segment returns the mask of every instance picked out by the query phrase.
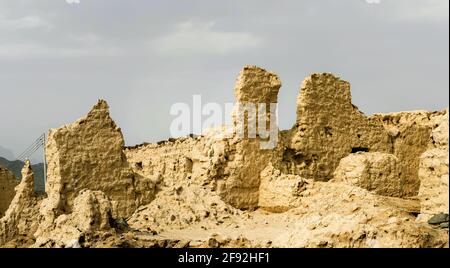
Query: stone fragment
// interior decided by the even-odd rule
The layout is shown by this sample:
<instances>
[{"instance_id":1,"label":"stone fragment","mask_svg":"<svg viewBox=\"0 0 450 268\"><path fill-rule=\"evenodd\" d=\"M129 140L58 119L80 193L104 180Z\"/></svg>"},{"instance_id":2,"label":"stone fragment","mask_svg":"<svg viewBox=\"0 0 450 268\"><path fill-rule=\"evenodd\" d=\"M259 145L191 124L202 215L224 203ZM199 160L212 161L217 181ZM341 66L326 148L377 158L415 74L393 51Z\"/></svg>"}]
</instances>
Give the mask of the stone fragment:
<instances>
[{"instance_id":1,"label":"stone fragment","mask_svg":"<svg viewBox=\"0 0 450 268\"><path fill-rule=\"evenodd\" d=\"M432 225L439 225L446 222L449 222L449 214L441 213L435 215L428 220L428 223Z\"/></svg>"}]
</instances>

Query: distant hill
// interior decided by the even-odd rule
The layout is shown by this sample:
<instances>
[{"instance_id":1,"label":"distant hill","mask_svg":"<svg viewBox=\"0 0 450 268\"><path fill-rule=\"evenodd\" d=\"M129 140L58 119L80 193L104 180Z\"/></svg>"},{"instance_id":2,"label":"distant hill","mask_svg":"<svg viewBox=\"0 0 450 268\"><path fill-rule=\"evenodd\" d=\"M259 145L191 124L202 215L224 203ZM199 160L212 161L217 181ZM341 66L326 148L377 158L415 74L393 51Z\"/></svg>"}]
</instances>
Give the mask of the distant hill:
<instances>
[{"instance_id":1,"label":"distant hill","mask_svg":"<svg viewBox=\"0 0 450 268\"><path fill-rule=\"evenodd\" d=\"M0 147L0 157L3 157L7 159L11 160L15 159L14 155L11 150L8 149L1 146Z\"/></svg>"},{"instance_id":2,"label":"distant hill","mask_svg":"<svg viewBox=\"0 0 450 268\"><path fill-rule=\"evenodd\" d=\"M35 181L35 191L39 193L41 193L45 192L44 173L44 166L43 162L38 164L32 165L33 173L34 171ZM12 172L16 177L17 179L21 180L22 176L21 175L21 171L25 163L19 160L11 161L3 157L0 157L0 165L6 168Z\"/></svg>"}]
</instances>

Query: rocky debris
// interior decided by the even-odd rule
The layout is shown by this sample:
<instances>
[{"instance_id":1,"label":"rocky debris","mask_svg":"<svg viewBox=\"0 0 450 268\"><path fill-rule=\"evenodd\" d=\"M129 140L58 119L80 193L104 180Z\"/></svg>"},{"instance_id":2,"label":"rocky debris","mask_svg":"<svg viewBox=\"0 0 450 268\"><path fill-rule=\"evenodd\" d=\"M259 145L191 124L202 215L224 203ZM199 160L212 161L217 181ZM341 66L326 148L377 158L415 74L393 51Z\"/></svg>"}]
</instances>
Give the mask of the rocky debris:
<instances>
[{"instance_id":1,"label":"rocky debris","mask_svg":"<svg viewBox=\"0 0 450 268\"><path fill-rule=\"evenodd\" d=\"M112 218L112 204L108 197L101 191L81 190L75 199L72 213L60 215L55 221L55 225L53 229L46 230L39 235L34 246L39 247L85 247L89 243L93 236L98 235L97 232L104 232L111 231L110 222Z\"/></svg>"},{"instance_id":2,"label":"rocky debris","mask_svg":"<svg viewBox=\"0 0 450 268\"><path fill-rule=\"evenodd\" d=\"M339 164L340 160L351 153L360 152L380 152L391 153L392 148L389 135L380 123L371 121L352 104L350 89L350 84L329 73L318 73L310 76L303 81L297 101L297 117L296 124L290 133L291 137L290 144L285 153L285 158L288 163L286 172L297 174L307 179L312 179L322 181L327 181L333 178L333 173Z\"/></svg>"},{"instance_id":3,"label":"rocky debris","mask_svg":"<svg viewBox=\"0 0 450 268\"><path fill-rule=\"evenodd\" d=\"M334 174L334 179L337 181L342 181L368 190L380 195L395 197L399 197L403 196L403 184L401 180L401 173L398 167L398 158L391 154L373 152L375 153L361 153L351 154L341 160L339 165Z\"/></svg>"},{"instance_id":4,"label":"rocky debris","mask_svg":"<svg viewBox=\"0 0 450 268\"><path fill-rule=\"evenodd\" d=\"M219 234L214 233L210 235L210 237L205 242L201 243L196 247L201 248L245 248L256 247L256 245L253 245L251 241L244 236L242 235L234 239L230 237L221 235Z\"/></svg>"},{"instance_id":5,"label":"rocky debris","mask_svg":"<svg viewBox=\"0 0 450 268\"><path fill-rule=\"evenodd\" d=\"M0 245L4 244L12 240L20 239L25 246L33 243L33 235L38 226L39 205L41 200L36 194L34 190L34 174L31 168L30 162L26 161L22 171L22 179L19 185L16 186L15 191L15 195L10 205L3 218L0 219Z\"/></svg>"},{"instance_id":6,"label":"rocky debris","mask_svg":"<svg viewBox=\"0 0 450 268\"><path fill-rule=\"evenodd\" d=\"M435 215L428 220L428 224L435 225L439 225L443 223L449 222L449 214L440 213Z\"/></svg>"},{"instance_id":7,"label":"rocky debris","mask_svg":"<svg viewBox=\"0 0 450 268\"><path fill-rule=\"evenodd\" d=\"M341 247L386 248L433 247L448 247L448 232L440 230L436 230L429 226L415 221L415 216L408 212L391 205L393 204L415 202L404 199L380 196L372 194L364 189L343 183L327 182L315 182L308 190L304 191L300 207L290 211L291 215L299 216L288 216L287 222L291 221L292 225L285 234L273 240L274 246L286 247ZM410 207L408 203L403 207ZM388 199L396 201L385 201Z\"/></svg>"},{"instance_id":8,"label":"rocky debris","mask_svg":"<svg viewBox=\"0 0 450 268\"><path fill-rule=\"evenodd\" d=\"M168 189L159 192L156 197L151 203L136 210L128 221L131 228L142 231L152 231L158 233L168 230L179 229L183 229L191 225L198 224L202 224L205 226L212 226L230 224L234 217L238 216L243 213L224 203L218 195L200 186L193 184L183 183Z\"/></svg>"},{"instance_id":9,"label":"rocky debris","mask_svg":"<svg viewBox=\"0 0 450 268\"><path fill-rule=\"evenodd\" d=\"M448 137L448 124L448 108L445 116L442 117L436 129L431 133L429 147L430 149L425 152L421 155L418 175L420 179L420 188L418 196L421 200L421 215L419 215L418 220L425 222L433 215L441 213L449 214L449 160Z\"/></svg>"},{"instance_id":10,"label":"rocky debris","mask_svg":"<svg viewBox=\"0 0 450 268\"><path fill-rule=\"evenodd\" d=\"M375 247L448 247L448 234L446 230L438 229L424 223L415 222L415 216L420 210L419 200L388 197L376 195L362 188L340 182L317 182L311 181L300 194L301 202L298 207L283 212L275 213L260 209L240 216L236 224L215 226L204 229L202 223L191 225L183 229L162 231L158 236L165 239L190 241L189 247L233 247L232 241L238 241L241 236L246 243L238 244L237 247L340 247L362 247L366 248Z\"/></svg>"},{"instance_id":11,"label":"rocky debris","mask_svg":"<svg viewBox=\"0 0 450 268\"><path fill-rule=\"evenodd\" d=\"M275 169L271 163L261 172L261 182L259 190L259 207L272 212L280 212L285 211L291 208L297 207L301 204L300 194L306 187L309 182L296 175L282 174L280 170Z\"/></svg>"},{"instance_id":12,"label":"rocky debris","mask_svg":"<svg viewBox=\"0 0 450 268\"><path fill-rule=\"evenodd\" d=\"M18 184L19 183L16 179L12 172L11 172L7 169L1 166L0 167L0 217L2 217L9 206L15 194L15 188Z\"/></svg>"}]
</instances>

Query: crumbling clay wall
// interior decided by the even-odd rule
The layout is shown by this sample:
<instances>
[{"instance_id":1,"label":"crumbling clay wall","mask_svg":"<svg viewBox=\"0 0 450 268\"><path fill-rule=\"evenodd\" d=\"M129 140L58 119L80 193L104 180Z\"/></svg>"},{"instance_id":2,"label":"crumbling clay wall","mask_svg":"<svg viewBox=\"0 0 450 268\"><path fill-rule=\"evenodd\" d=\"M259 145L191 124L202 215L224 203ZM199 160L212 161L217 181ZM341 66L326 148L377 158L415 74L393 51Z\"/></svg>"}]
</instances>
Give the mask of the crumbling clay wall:
<instances>
[{"instance_id":1,"label":"crumbling clay wall","mask_svg":"<svg viewBox=\"0 0 450 268\"><path fill-rule=\"evenodd\" d=\"M172 245L217 247L244 236L252 239L240 245L314 247L448 247L448 231L416 220L418 212L424 220L438 213L448 213L448 117L443 120L443 113L411 112L367 117L351 104L350 84L328 73L311 75L303 82L298 101L296 125L289 131L275 131L277 142L274 148L263 148L264 136L248 137L248 127L252 122L245 122L246 136L240 136L239 113L233 112L233 125L214 128L197 137L192 136L125 148L121 131L110 117L107 102L99 101L87 115L74 123L50 131L46 147L48 166L47 197L41 202L33 193L33 175L28 162L24 169L23 179L5 216L0 221L0 247L9 245L44 247L85 247L155 245L163 247ZM245 104L276 103L281 83L277 75L255 66L246 66L240 73L235 86L236 107ZM269 114L267 128L276 118ZM419 198L402 198L418 192ZM220 135L231 130L232 136Z\"/></svg>"},{"instance_id":2,"label":"crumbling clay wall","mask_svg":"<svg viewBox=\"0 0 450 268\"><path fill-rule=\"evenodd\" d=\"M12 172L11 172L5 168L0 166L0 217L2 217L9 206L13 198L14 198L15 192L14 188L17 186L18 182Z\"/></svg>"},{"instance_id":3,"label":"crumbling clay wall","mask_svg":"<svg viewBox=\"0 0 450 268\"><path fill-rule=\"evenodd\" d=\"M249 123L257 123L246 117L244 123L239 125L236 109L233 114L234 122L230 136L223 135L231 126L207 130L203 136L173 139L157 144L148 144L125 149L128 161L135 172L159 182L163 182L163 186L169 186L185 180L191 180L200 185L206 185L219 194L225 202L239 208L256 208L258 204L260 180L260 173L270 161L275 163L279 161L282 143L277 143L275 148L268 150L262 149L261 142L267 141L258 137L250 138L245 130L245 137L238 134L238 127L247 127ZM270 110L270 103L277 103L277 97L281 84L279 78L274 74L256 66L245 66L238 76L235 88L236 108L241 104L266 104L266 108ZM269 120L277 120L270 117L270 111L266 111L266 122L270 125ZM274 133L278 136L278 127Z\"/></svg>"},{"instance_id":4,"label":"crumbling clay wall","mask_svg":"<svg viewBox=\"0 0 450 268\"><path fill-rule=\"evenodd\" d=\"M291 143L285 154L284 158L287 163L287 172L298 174L305 178L309 178L321 181L327 181L333 177L333 173L341 159L353 152L363 151L392 153L392 148L389 135L380 123L369 121L370 120L351 103L350 84L329 73L312 74L303 81L297 101L297 121L291 133L292 137Z\"/></svg>"},{"instance_id":5,"label":"crumbling clay wall","mask_svg":"<svg viewBox=\"0 0 450 268\"><path fill-rule=\"evenodd\" d=\"M256 117L237 117L236 113L233 114L234 120L235 134L232 138L227 140L226 153L227 160L219 173L221 175L218 179L218 191L224 200L236 207L240 208L251 209L257 207L259 196L259 188L261 180L261 171L271 162L276 163L281 159L280 152L283 145L278 141L272 149L264 149L264 145L268 141L258 135L256 137L249 137L248 132L248 125L259 127L257 122L260 115L258 110ZM256 107L260 104L266 104L266 130L270 130L270 124L276 123L276 118L270 114L270 103L278 103L278 93L281 86L280 80L276 74L255 66L245 66L238 76L235 88L236 108L246 104L252 104ZM275 140L279 141L279 137L278 126L272 135L277 135ZM244 136L239 134L239 128L245 126ZM239 120L244 120L243 124L239 124Z\"/></svg>"},{"instance_id":6,"label":"crumbling clay wall","mask_svg":"<svg viewBox=\"0 0 450 268\"><path fill-rule=\"evenodd\" d=\"M128 163L123 153L124 141L121 131L110 117L107 103L101 99L86 116L72 124L50 130L46 146L46 155L48 163L48 175L46 188L48 196L43 205L42 212L46 217L50 216L50 223L58 215L71 212L74 204L74 200L81 190L86 189L103 191L112 201L115 216L124 217L130 216L141 202L146 203L152 199L154 194L154 186L150 184L146 185L139 184L140 178L128 167ZM51 216L54 211L55 215Z\"/></svg>"},{"instance_id":7,"label":"crumbling clay wall","mask_svg":"<svg viewBox=\"0 0 450 268\"><path fill-rule=\"evenodd\" d=\"M418 173L420 181L419 197L421 201L421 215L419 215L419 221L428 221L432 216L440 213L449 214L449 152L448 141L449 127L448 110L447 108L445 116L442 117L436 129L434 129L430 137L429 144L429 150L423 153L420 158L419 173Z\"/></svg>"},{"instance_id":8,"label":"crumbling clay wall","mask_svg":"<svg viewBox=\"0 0 450 268\"><path fill-rule=\"evenodd\" d=\"M10 205L3 218L0 219L0 245L5 244L11 240L17 240L21 243L27 245L33 244L33 235L38 226L38 220L40 199L34 191L34 174L31 168L30 162L26 161L22 171L22 179L19 185L15 186L16 193Z\"/></svg>"},{"instance_id":9,"label":"crumbling clay wall","mask_svg":"<svg viewBox=\"0 0 450 268\"><path fill-rule=\"evenodd\" d=\"M197 152L195 149L200 142L200 137L185 137L187 138L172 139L154 144L144 144L133 147L128 147L124 149L127 160L135 173L140 175L159 187L169 187L181 181L189 180L193 179L195 171L203 166L202 160L206 158L207 151L204 158L202 152Z\"/></svg>"},{"instance_id":10,"label":"crumbling clay wall","mask_svg":"<svg viewBox=\"0 0 450 268\"><path fill-rule=\"evenodd\" d=\"M391 154L381 153L377 152L371 153L359 152L361 153L352 154L342 159L338 167L335 171L334 176L334 180L345 182L368 190L380 195L395 197L401 197L403 194L403 185L401 179L401 172L399 168L399 162L397 157Z\"/></svg>"},{"instance_id":11,"label":"crumbling clay wall","mask_svg":"<svg viewBox=\"0 0 450 268\"><path fill-rule=\"evenodd\" d=\"M418 194L420 182L418 175L419 170L420 156L428 149L429 139L430 135L433 129L437 127L440 119L445 112L410 111L412 112L402 112L386 114L376 114L370 117L370 121L381 123L388 132L391 139L392 148L392 152L398 159L399 168L401 172L400 177L403 187L403 196L415 196Z\"/></svg>"}]
</instances>

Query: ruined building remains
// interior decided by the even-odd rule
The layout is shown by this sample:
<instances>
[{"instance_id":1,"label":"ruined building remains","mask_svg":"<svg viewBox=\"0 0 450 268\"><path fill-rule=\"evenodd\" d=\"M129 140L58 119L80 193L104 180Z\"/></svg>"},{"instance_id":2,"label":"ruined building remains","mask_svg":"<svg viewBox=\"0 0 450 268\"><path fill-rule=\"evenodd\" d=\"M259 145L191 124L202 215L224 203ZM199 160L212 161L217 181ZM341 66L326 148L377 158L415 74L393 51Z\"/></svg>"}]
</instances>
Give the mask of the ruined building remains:
<instances>
[{"instance_id":1,"label":"ruined building remains","mask_svg":"<svg viewBox=\"0 0 450 268\"><path fill-rule=\"evenodd\" d=\"M232 125L209 129L200 136L191 136L125 147L123 135L110 116L108 104L101 99L87 115L71 124L50 130L46 144L47 172L46 196L40 197L33 192L33 174L29 162L24 165L22 181L18 184L7 170L0 168L0 214L0 246L39 247L448 247L449 180L448 171L448 110L435 112L417 111L366 116L352 103L350 83L330 73L315 73L306 78L301 85L297 101L297 120L291 129L279 130L276 124L277 118L269 107L277 101L282 80L275 74L255 66L245 66L238 76L234 92L236 100ZM258 128L269 130L275 128L275 138L248 131L252 124ZM254 105L266 104L253 118L244 108ZM216 135L226 132L231 135Z\"/></svg>"}]
</instances>

